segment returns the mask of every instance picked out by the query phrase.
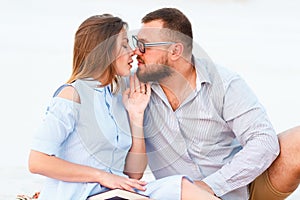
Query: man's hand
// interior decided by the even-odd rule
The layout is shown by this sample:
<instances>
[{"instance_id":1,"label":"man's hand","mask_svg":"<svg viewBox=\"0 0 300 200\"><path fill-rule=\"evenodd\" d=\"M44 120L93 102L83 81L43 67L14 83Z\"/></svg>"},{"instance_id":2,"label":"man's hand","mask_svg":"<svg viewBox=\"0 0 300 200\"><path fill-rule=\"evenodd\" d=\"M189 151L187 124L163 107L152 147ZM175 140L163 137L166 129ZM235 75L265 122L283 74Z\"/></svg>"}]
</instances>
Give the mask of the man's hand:
<instances>
[{"instance_id":1,"label":"man's hand","mask_svg":"<svg viewBox=\"0 0 300 200\"><path fill-rule=\"evenodd\" d=\"M208 186L205 182L201 181L194 181L195 184L201 188L205 190L214 195L214 191L209 187L211 186Z\"/></svg>"}]
</instances>

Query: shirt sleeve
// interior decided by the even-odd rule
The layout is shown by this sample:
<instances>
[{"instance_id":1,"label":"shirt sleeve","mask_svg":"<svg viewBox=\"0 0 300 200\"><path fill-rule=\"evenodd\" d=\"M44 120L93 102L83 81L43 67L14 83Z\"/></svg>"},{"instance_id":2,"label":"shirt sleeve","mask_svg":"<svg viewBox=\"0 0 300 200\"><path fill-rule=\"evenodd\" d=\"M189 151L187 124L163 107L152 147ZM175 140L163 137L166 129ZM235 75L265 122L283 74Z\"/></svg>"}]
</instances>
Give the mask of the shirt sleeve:
<instances>
[{"instance_id":1,"label":"shirt sleeve","mask_svg":"<svg viewBox=\"0 0 300 200\"><path fill-rule=\"evenodd\" d=\"M58 97L54 97L51 102L48 108L45 116L42 122L34 134L31 149L45 153L49 155L56 155L58 152L62 144L74 130L76 124L78 120L79 106L81 104L62 98Z\"/></svg>"},{"instance_id":2,"label":"shirt sleeve","mask_svg":"<svg viewBox=\"0 0 300 200\"><path fill-rule=\"evenodd\" d=\"M239 77L235 77L230 82L225 92L223 112L223 118L236 136L237 139L243 147L233 158L230 162L226 164L219 170L203 179L203 181L211 187L217 196L222 196L227 193L236 189L247 185L253 181L258 176L267 169L279 154L279 145L277 136L269 120L265 110L251 90L244 81Z\"/></svg>"}]
</instances>

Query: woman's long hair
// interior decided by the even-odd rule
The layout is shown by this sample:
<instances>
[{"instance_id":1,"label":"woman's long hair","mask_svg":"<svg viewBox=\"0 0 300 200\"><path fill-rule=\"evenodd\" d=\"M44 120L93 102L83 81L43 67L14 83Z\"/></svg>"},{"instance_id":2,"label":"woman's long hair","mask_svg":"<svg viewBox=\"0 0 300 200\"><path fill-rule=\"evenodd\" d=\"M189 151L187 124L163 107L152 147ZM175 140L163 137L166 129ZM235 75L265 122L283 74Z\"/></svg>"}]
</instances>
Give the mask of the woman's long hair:
<instances>
[{"instance_id":1,"label":"woman's long hair","mask_svg":"<svg viewBox=\"0 0 300 200\"><path fill-rule=\"evenodd\" d=\"M122 21L122 19L113 16L109 14L99 15L93 16L85 20L79 27L75 35L74 49L73 56L73 68L71 76L67 82L68 83L73 83L76 79L91 78L91 77L97 80L101 77L101 78L106 77L101 84L103 86L114 83L116 83L118 89L118 79L116 75L115 67L115 63L117 47L116 47L118 35L123 28L127 28L127 23Z\"/></svg>"}]
</instances>

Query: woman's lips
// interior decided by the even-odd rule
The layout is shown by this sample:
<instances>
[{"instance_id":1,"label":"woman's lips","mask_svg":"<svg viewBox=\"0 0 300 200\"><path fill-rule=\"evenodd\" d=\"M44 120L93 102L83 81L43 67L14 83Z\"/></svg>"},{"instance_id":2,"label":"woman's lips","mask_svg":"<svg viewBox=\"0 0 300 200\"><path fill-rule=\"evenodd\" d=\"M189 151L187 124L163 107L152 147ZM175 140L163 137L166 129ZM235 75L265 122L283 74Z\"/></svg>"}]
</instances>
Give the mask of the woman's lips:
<instances>
[{"instance_id":1,"label":"woman's lips","mask_svg":"<svg viewBox=\"0 0 300 200\"><path fill-rule=\"evenodd\" d=\"M133 60L130 60L128 63L129 66L132 67Z\"/></svg>"}]
</instances>

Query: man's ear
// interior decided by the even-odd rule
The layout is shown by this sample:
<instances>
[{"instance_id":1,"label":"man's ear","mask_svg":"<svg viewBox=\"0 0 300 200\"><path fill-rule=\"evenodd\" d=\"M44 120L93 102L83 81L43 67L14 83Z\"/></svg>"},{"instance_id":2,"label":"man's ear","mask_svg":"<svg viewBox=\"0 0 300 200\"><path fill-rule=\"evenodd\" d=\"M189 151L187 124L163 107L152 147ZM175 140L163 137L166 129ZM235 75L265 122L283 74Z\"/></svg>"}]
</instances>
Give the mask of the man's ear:
<instances>
[{"instance_id":1,"label":"man's ear","mask_svg":"<svg viewBox=\"0 0 300 200\"><path fill-rule=\"evenodd\" d=\"M172 60L176 60L181 57L182 57L183 49L184 51L184 46L180 43L176 43L172 45L170 50L171 58Z\"/></svg>"}]
</instances>

